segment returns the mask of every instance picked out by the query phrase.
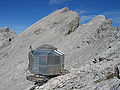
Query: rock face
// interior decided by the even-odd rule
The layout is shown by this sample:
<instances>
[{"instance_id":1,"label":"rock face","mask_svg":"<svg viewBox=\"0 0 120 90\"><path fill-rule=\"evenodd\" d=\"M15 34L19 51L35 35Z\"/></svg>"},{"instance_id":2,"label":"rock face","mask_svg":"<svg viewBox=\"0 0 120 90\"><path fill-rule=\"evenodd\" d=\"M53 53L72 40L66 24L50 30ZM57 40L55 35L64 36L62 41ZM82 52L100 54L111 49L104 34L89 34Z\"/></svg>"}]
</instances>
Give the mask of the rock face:
<instances>
[{"instance_id":1,"label":"rock face","mask_svg":"<svg viewBox=\"0 0 120 90\"><path fill-rule=\"evenodd\" d=\"M101 15L95 17L90 21L86 24L79 26L79 17L77 13L69 10L68 8L64 8L54 12L46 17L37 22L20 34L14 39L10 45L5 48L2 48L0 51L2 52L0 55L0 89L3 90L25 90L29 88L33 85L33 83L26 80L26 73L28 62L28 58L29 46L32 46L34 50L35 49L43 44L49 44L53 45L65 53L65 69L69 70L70 72L71 73L54 78L50 80L44 85L40 87L37 87L36 90L46 90L50 89L51 90L55 89L60 90L78 89L85 90L91 90L95 89L106 90L111 90L119 85L119 81L116 76L114 70L114 66L119 63L119 55L119 40L120 38L119 33L116 28L112 26L112 20L107 20L106 21L105 16ZM5 29L6 32L8 30L6 29ZM1 30L3 34L3 30Z\"/></svg>"},{"instance_id":2,"label":"rock face","mask_svg":"<svg viewBox=\"0 0 120 90\"><path fill-rule=\"evenodd\" d=\"M120 31L120 23L119 26L117 28L118 31Z\"/></svg>"},{"instance_id":3,"label":"rock face","mask_svg":"<svg viewBox=\"0 0 120 90\"><path fill-rule=\"evenodd\" d=\"M17 35L14 31L10 31L8 27L3 27L5 28L0 28L0 49L1 49L9 45L10 43Z\"/></svg>"},{"instance_id":4,"label":"rock face","mask_svg":"<svg viewBox=\"0 0 120 90\"><path fill-rule=\"evenodd\" d=\"M15 40L13 39L17 37L17 35L14 31L10 31L8 27L3 27L5 28L0 28L0 63L2 63L1 59L4 58L7 58L9 56L7 52L6 54L6 50L10 49L9 48L10 45L11 47L11 43ZM5 59L3 59L3 60L4 60Z\"/></svg>"}]
</instances>

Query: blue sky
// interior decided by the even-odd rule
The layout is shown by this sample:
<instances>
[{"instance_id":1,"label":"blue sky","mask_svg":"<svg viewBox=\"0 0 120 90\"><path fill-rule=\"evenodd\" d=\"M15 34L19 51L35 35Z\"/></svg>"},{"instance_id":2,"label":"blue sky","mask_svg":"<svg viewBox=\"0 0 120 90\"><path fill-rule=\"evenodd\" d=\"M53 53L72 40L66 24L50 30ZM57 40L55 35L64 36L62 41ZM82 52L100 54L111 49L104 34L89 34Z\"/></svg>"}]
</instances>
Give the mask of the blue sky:
<instances>
[{"instance_id":1,"label":"blue sky","mask_svg":"<svg viewBox=\"0 0 120 90\"><path fill-rule=\"evenodd\" d=\"M113 24L114 26L118 26L120 23L120 0L0 0L0 28L6 26L7 26L12 30L13 30L18 33L18 34L22 32L31 25L42 18L55 11L56 10L60 9L64 7L68 7L70 9L79 13L80 19L80 25L88 22L89 20L97 15L105 15L106 17L106 19L112 18L113 20Z\"/></svg>"}]
</instances>

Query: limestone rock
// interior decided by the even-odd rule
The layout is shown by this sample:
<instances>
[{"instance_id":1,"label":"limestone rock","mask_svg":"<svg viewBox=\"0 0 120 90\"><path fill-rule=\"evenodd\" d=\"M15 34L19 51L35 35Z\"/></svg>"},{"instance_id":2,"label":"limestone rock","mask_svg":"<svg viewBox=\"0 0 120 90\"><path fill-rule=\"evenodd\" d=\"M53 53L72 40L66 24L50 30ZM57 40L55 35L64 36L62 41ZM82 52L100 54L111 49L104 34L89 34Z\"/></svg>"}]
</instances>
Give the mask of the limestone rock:
<instances>
[{"instance_id":1,"label":"limestone rock","mask_svg":"<svg viewBox=\"0 0 120 90\"><path fill-rule=\"evenodd\" d=\"M0 28L0 32L2 33L3 32L8 32L9 30L9 28L7 27L2 27L4 28Z\"/></svg>"},{"instance_id":2,"label":"limestone rock","mask_svg":"<svg viewBox=\"0 0 120 90\"><path fill-rule=\"evenodd\" d=\"M14 31L10 31L8 27L2 27L4 28L0 28L0 49L1 49L9 45L10 43L17 35Z\"/></svg>"},{"instance_id":3,"label":"limestone rock","mask_svg":"<svg viewBox=\"0 0 120 90\"><path fill-rule=\"evenodd\" d=\"M120 31L120 24L117 28L118 31Z\"/></svg>"},{"instance_id":4,"label":"limestone rock","mask_svg":"<svg viewBox=\"0 0 120 90\"><path fill-rule=\"evenodd\" d=\"M104 48L108 46L109 43L115 40L116 40L116 33L117 33L113 28L109 22L109 20L106 20L104 16L100 15L101 16L98 16L94 18L89 22L86 24L79 27L75 30L76 31L72 33L67 37L62 40L58 43L58 48L59 46L61 50L67 54L66 57L65 64L67 69L68 67L69 69L73 67L80 67L80 65L92 62L92 61L96 55L97 54L98 54L103 51L104 51ZM81 48L76 48L79 46Z\"/></svg>"}]
</instances>

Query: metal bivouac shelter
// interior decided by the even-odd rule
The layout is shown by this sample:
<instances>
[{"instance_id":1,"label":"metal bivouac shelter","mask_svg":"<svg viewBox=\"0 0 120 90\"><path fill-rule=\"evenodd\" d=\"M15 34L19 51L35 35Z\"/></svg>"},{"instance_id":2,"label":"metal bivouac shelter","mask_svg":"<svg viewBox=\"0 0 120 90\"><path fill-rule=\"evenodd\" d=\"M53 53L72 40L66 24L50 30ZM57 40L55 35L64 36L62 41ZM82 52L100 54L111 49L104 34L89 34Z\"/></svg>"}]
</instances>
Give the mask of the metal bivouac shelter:
<instances>
[{"instance_id":1,"label":"metal bivouac shelter","mask_svg":"<svg viewBox=\"0 0 120 90\"><path fill-rule=\"evenodd\" d=\"M29 59L28 70L30 73L31 74L35 77L36 77L36 75L48 77L50 76L59 75L62 71L63 73L64 67L64 60L65 54L57 49L57 48L51 45L50 45L47 44L43 45L39 47L34 50L30 51L28 54ZM33 77L31 78L33 79L28 78L28 80L35 81Z\"/></svg>"}]
</instances>

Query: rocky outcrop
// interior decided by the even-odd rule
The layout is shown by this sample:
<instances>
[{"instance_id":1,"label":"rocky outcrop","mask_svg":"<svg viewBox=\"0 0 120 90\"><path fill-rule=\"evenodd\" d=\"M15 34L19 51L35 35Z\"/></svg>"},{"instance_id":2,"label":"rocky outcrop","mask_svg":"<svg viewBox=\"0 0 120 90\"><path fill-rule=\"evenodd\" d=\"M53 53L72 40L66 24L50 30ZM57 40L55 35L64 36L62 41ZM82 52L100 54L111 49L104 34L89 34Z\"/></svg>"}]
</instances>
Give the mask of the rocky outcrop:
<instances>
[{"instance_id":1,"label":"rocky outcrop","mask_svg":"<svg viewBox=\"0 0 120 90\"><path fill-rule=\"evenodd\" d=\"M114 69L114 65L110 62L107 63L103 62L105 63L94 64L90 64L82 65L80 68L72 69L69 74L63 75L65 76L60 76L50 80L51 81L49 81L44 85L40 87L36 87L36 89L34 90L47 90L47 89L51 90L55 89L56 90L68 90L72 89L83 90L112 90L116 89L120 82L118 78L116 77Z\"/></svg>"},{"instance_id":2,"label":"rocky outcrop","mask_svg":"<svg viewBox=\"0 0 120 90\"><path fill-rule=\"evenodd\" d=\"M9 30L9 28L7 27L2 27L4 28L0 28L0 32L2 33L3 32L8 32Z\"/></svg>"},{"instance_id":3,"label":"rocky outcrop","mask_svg":"<svg viewBox=\"0 0 120 90\"><path fill-rule=\"evenodd\" d=\"M8 27L2 27L4 28L0 28L0 49L1 49L9 45L10 43L17 35L14 31L10 31Z\"/></svg>"},{"instance_id":4,"label":"rocky outcrop","mask_svg":"<svg viewBox=\"0 0 120 90\"><path fill-rule=\"evenodd\" d=\"M118 31L120 31L120 24L117 28Z\"/></svg>"}]
</instances>

